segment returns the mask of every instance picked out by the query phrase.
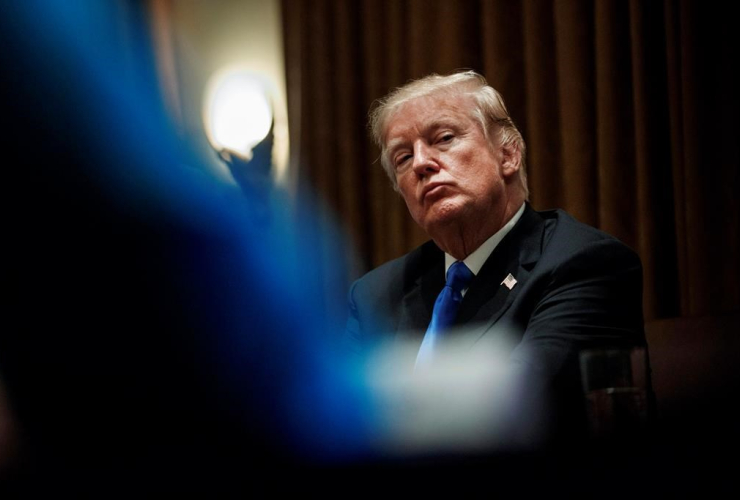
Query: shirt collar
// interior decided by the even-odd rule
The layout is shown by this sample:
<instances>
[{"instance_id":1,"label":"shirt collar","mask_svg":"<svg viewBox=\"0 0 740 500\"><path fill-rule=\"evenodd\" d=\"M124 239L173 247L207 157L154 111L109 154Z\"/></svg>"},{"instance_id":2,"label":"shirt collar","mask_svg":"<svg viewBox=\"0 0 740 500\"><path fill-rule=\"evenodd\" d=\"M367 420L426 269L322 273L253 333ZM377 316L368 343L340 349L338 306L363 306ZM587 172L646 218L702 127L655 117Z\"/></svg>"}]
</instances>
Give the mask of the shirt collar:
<instances>
[{"instance_id":1,"label":"shirt collar","mask_svg":"<svg viewBox=\"0 0 740 500\"><path fill-rule=\"evenodd\" d=\"M516 224L523 214L526 203L523 203L515 214L500 230L490 237L465 259L463 261L468 268L472 271L474 275L478 274L483 265L496 247L500 242ZM445 252L445 277L449 267L458 260Z\"/></svg>"}]
</instances>

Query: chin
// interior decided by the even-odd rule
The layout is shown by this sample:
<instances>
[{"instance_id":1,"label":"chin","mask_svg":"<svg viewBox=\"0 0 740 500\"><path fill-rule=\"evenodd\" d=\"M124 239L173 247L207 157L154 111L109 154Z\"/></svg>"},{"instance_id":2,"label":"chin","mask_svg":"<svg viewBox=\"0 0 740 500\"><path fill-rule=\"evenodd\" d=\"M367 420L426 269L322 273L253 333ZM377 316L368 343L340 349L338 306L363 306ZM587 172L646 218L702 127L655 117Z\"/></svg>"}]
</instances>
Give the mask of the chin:
<instances>
[{"instance_id":1,"label":"chin","mask_svg":"<svg viewBox=\"0 0 740 500\"><path fill-rule=\"evenodd\" d=\"M439 205L432 208L426 215L422 221L417 220L420 226L429 233L433 232L435 227L441 227L461 221L465 218L466 210L458 204L451 201L443 200L437 204Z\"/></svg>"}]
</instances>

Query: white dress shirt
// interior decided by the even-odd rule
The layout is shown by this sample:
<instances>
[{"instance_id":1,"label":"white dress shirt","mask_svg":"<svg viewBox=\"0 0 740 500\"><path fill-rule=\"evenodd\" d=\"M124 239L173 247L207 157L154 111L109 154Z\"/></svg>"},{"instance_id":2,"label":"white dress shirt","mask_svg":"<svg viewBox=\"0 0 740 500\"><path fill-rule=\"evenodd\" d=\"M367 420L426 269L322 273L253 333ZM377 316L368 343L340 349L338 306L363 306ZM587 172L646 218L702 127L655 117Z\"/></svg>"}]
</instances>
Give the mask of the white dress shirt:
<instances>
[{"instance_id":1,"label":"white dress shirt","mask_svg":"<svg viewBox=\"0 0 740 500\"><path fill-rule=\"evenodd\" d=\"M524 202L512 218L498 231L490 237L465 259L463 261L467 267L471 270L474 275L477 275L484 264L498 244L515 225L522 216L525 206ZM458 260L445 252L445 277L449 267ZM468 288L462 289L462 295L464 296Z\"/></svg>"}]
</instances>

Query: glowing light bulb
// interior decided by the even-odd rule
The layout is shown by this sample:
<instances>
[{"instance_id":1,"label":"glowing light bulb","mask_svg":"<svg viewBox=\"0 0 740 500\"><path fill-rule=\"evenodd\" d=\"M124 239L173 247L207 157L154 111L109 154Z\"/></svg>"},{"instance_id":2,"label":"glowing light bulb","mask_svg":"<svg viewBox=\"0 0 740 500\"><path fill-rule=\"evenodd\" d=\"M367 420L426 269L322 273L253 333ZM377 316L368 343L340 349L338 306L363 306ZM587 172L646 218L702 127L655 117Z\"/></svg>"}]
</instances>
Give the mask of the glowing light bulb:
<instances>
[{"instance_id":1,"label":"glowing light bulb","mask_svg":"<svg viewBox=\"0 0 740 500\"><path fill-rule=\"evenodd\" d=\"M207 88L204 115L209 140L216 149L227 149L250 159L252 148L261 142L267 135L272 125L272 111L263 82L253 74L243 71L234 71L230 72L219 72L211 78Z\"/></svg>"}]
</instances>

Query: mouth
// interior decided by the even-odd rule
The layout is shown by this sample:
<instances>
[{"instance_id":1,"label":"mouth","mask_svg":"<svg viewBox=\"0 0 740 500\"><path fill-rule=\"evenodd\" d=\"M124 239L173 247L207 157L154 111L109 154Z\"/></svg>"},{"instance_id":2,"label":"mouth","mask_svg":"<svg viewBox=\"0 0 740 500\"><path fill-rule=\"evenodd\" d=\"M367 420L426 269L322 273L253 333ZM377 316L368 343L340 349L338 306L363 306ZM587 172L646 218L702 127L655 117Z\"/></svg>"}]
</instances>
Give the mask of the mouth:
<instances>
[{"instance_id":1,"label":"mouth","mask_svg":"<svg viewBox=\"0 0 740 500\"><path fill-rule=\"evenodd\" d=\"M449 184L441 183L434 183L426 186L423 188L421 196L422 202L427 202L434 201L445 195L445 192L451 187Z\"/></svg>"}]
</instances>

